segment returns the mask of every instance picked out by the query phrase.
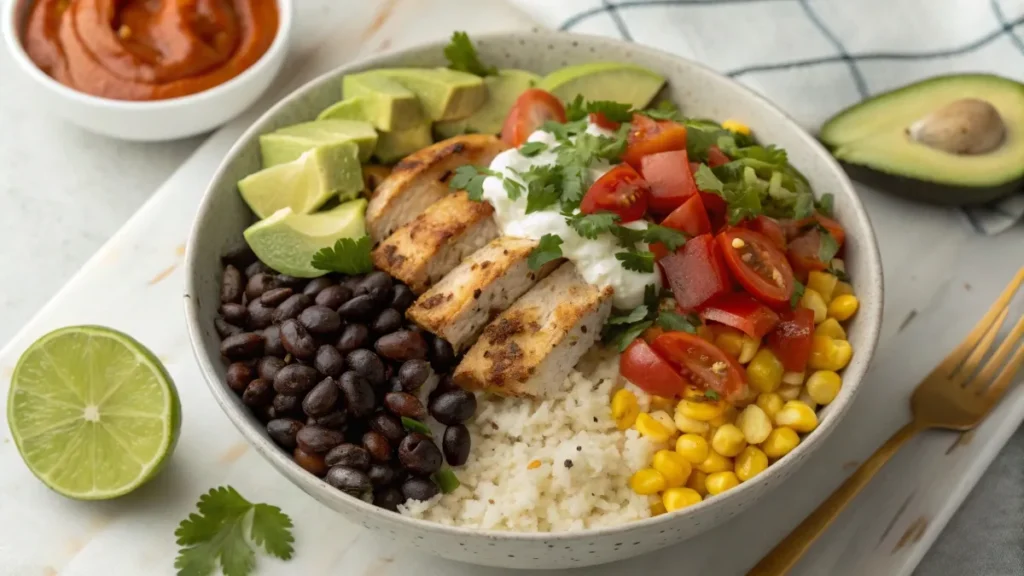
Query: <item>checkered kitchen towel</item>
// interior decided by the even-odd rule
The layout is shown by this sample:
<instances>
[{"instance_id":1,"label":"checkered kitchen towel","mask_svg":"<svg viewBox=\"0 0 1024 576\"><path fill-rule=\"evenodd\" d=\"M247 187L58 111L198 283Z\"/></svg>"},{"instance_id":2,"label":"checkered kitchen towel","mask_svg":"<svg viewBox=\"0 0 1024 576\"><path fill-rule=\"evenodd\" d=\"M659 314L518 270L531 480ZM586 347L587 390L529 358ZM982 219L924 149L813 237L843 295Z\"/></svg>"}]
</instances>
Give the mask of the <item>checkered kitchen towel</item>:
<instances>
[{"instance_id":1,"label":"checkered kitchen towel","mask_svg":"<svg viewBox=\"0 0 1024 576\"><path fill-rule=\"evenodd\" d=\"M563 30L618 37L682 55L711 66L767 96L813 133L826 118L866 97L931 76L959 72L990 72L1024 81L1024 0L509 0L542 23ZM979 233L999 234L1024 217L1024 193L989 206L964 212Z\"/></svg>"}]
</instances>

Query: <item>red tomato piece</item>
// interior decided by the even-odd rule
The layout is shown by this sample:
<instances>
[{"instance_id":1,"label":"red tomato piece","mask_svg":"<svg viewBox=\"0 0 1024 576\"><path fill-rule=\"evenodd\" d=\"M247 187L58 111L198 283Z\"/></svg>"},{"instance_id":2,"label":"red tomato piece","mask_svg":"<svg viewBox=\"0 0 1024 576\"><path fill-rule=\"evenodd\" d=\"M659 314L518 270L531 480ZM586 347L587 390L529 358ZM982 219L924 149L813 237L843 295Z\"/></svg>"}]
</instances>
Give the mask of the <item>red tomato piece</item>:
<instances>
[{"instance_id":1,"label":"red tomato piece","mask_svg":"<svg viewBox=\"0 0 1024 576\"><path fill-rule=\"evenodd\" d=\"M766 236L745 228L729 228L719 234L717 238L726 263L736 280L752 295L763 302L778 307L789 306L794 287L793 271L783 252Z\"/></svg>"},{"instance_id":2,"label":"red tomato piece","mask_svg":"<svg viewBox=\"0 0 1024 576\"><path fill-rule=\"evenodd\" d=\"M687 383L673 366L656 353L644 339L638 338L631 343L621 357L619 374L648 393L671 398L682 394Z\"/></svg>"},{"instance_id":3,"label":"red tomato piece","mask_svg":"<svg viewBox=\"0 0 1024 576\"><path fill-rule=\"evenodd\" d=\"M622 223L633 221L642 218L647 210L650 188L646 181L628 164L619 164L607 172L591 185L581 201L580 210L586 214L601 212L612 212L618 215Z\"/></svg>"},{"instance_id":4,"label":"red tomato piece","mask_svg":"<svg viewBox=\"0 0 1024 576\"><path fill-rule=\"evenodd\" d=\"M617 130L622 123L609 120L602 112L589 113L589 121L594 124L602 128L610 130Z\"/></svg>"},{"instance_id":5,"label":"red tomato piece","mask_svg":"<svg viewBox=\"0 0 1024 576\"><path fill-rule=\"evenodd\" d=\"M787 257L796 278L802 282L806 282L809 272L817 270L826 270L830 263L824 262L819 258L821 242L821 232L816 229L811 229L792 239L789 243Z\"/></svg>"},{"instance_id":6,"label":"red tomato piece","mask_svg":"<svg viewBox=\"0 0 1024 576\"><path fill-rule=\"evenodd\" d=\"M701 197L695 194L685 201L660 223L661 225L681 231L691 237L712 233L711 225Z\"/></svg>"},{"instance_id":7,"label":"red tomato piece","mask_svg":"<svg viewBox=\"0 0 1024 576\"><path fill-rule=\"evenodd\" d=\"M708 166L712 168L726 164L731 161L727 155L716 145L711 145L708 150L708 157L707 162Z\"/></svg>"},{"instance_id":8,"label":"red tomato piece","mask_svg":"<svg viewBox=\"0 0 1024 576\"><path fill-rule=\"evenodd\" d=\"M782 226L775 220L769 217L759 214L756 218L744 221L741 225L744 227L759 233L767 237L777 246L782 250L786 250L787 246L785 233Z\"/></svg>"},{"instance_id":9,"label":"red tomato piece","mask_svg":"<svg viewBox=\"0 0 1024 576\"><path fill-rule=\"evenodd\" d=\"M706 210L712 227L712 231L716 232L724 228L727 222L727 204L723 198L715 193L703 191L699 193Z\"/></svg>"},{"instance_id":10,"label":"red tomato piece","mask_svg":"<svg viewBox=\"0 0 1024 576\"><path fill-rule=\"evenodd\" d=\"M651 190L649 209L653 212L660 214L667 214L673 211L689 198L697 194L698 190L690 171L688 158L686 150L675 150L644 156L641 160L641 173L650 186Z\"/></svg>"},{"instance_id":11,"label":"red tomato piece","mask_svg":"<svg viewBox=\"0 0 1024 576\"><path fill-rule=\"evenodd\" d=\"M627 149L622 158L627 163L637 169L641 169L641 161L644 156L674 150L686 150L686 128L681 124L670 121L656 121L644 115L634 114L631 129L628 135Z\"/></svg>"},{"instance_id":12,"label":"red tomato piece","mask_svg":"<svg viewBox=\"0 0 1024 576\"><path fill-rule=\"evenodd\" d=\"M546 121L566 122L566 115L564 107L559 99L550 93L541 89L533 88L525 91L520 95L506 117L502 130L501 139L512 147L517 147L523 144L531 134L542 126Z\"/></svg>"},{"instance_id":13,"label":"red tomato piece","mask_svg":"<svg viewBox=\"0 0 1024 576\"><path fill-rule=\"evenodd\" d=\"M814 223L821 224L832 236L836 241L838 246L842 247L845 241L845 230L841 224L835 220L815 212L812 217L796 220L784 220L779 223L783 229L788 240L791 240L802 235L809 230Z\"/></svg>"},{"instance_id":14,"label":"red tomato piece","mask_svg":"<svg viewBox=\"0 0 1024 576\"><path fill-rule=\"evenodd\" d=\"M732 286L730 278L719 247L712 235L706 234L692 238L674 254L665 257L658 262L679 306L682 310L694 310L716 295L730 291Z\"/></svg>"},{"instance_id":15,"label":"red tomato piece","mask_svg":"<svg viewBox=\"0 0 1024 576\"><path fill-rule=\"evenodd\" d=\"M785 370L795 372L803 372L810 357L813 339L814 319L814 312L805 308L798 308L783 313L779 322L767 337L767 345L784 366Z\"/></svg>"},{"instance_id":16,"label":"red tomato piece","mask_svg":"<svg viewBox=\"0 0 1024 576\"><path fill-rule=\"evenodd\" d=\"M737 361L713 344L695 335L684 332L668 332L656 338L652 346L654 351L673 364L679 366L683 376L699 386L716 392L727 401L734 401L744 394L746 387L746 373Z\"/></svg>"},{"instance_id":17,"label":"red tomato piece","mask_svg":"<svg viewBox=\"0 0 1024 576\"><path fill-rule=\"evenodd\" d=\"M730 326L739 330L755 339L759 339L774 328L779 321L779 315L747 294L736 292L719 295L705 303L700 312L700 317L707 321L716 322Z\"/></svg>"}]
</instances>

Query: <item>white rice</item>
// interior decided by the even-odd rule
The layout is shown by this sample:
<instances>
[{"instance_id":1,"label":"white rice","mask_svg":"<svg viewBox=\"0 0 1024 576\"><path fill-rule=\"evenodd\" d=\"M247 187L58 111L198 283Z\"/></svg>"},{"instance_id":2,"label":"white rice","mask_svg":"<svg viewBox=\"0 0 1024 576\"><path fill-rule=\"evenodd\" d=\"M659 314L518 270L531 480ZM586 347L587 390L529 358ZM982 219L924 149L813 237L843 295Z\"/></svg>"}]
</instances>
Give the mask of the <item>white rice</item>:
<instances>
[{"instance_id":1,"label":"white rice","mask_svg":"<svg viewBox=\"0 0 1024 576\"><path fill-rule=\"evenodd\" d=\"M454 470L462 485L452 493L438 496L426 502L411 501L399 508L402 514L441 523L483 529L528 532L565 531L616 525L650 516L649 497L635 494L629 487L629 478L635 471L647 465L657 447L633 430L619 431L610 416L609 402L618 377L618 356L592 351L564 381L557 395L546 400L508 399L490 395L481 395L476 416L467 424L473 441L469 463ZM530 462L539 461L541 466L529 470Z\"/></svg>"}]
</instances>

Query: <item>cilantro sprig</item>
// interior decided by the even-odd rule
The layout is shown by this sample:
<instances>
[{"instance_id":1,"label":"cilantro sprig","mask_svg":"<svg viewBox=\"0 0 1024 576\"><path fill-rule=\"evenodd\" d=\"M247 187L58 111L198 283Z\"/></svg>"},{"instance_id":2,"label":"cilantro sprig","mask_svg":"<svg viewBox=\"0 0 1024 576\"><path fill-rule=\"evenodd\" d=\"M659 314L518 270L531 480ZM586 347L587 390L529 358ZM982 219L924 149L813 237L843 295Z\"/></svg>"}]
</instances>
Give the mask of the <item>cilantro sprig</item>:
<instances>
[{"instance_id":1,"label":"cilantro sprig","mask_svg":"<svg viewBox=\"0 0 1024 576\"><path fill-rule=\"evenodd\" d=\"M484 167L469 165L458 166L455 172L449 183L449 187L454 190L465 190L471 200L478 201L482 201L483 189L483 184L487 177L492 176L502 177L500 173Z\"/></svg>"},{"instance_id":2,"label":"cilantro sprig","mask_svg":"<svg viewBox=\"0 0 1024 576\"><path fill-rule=\"evenodd\" d=\"M691 333L696 333L696 327L700 325L700 319L693 314L683 315L671 310L661 310L660 299L657 288L653 284L645 286L644 303L631 310L614 313L610 316L602 330L602 341L607 345L615 347L620 352L624 351L629 345L634 340L646 330L656 324L670 331L683 331Z\"/></svg>"},{"instance_id":3,"label":"cilantro sprig","mask_svg":"<svg viewBox=\"0 0 1024 576\"><path fill-rule=\"evenodd\" d=\"M334 272L351 275L367 273L373 269L371 255L372 243L368 235L357 239L345 238L338 239L332 247L326 247L318 251L313 255L310 263L313 268L329 272Z\"/></svg>"},{"instance_id":4,"label":"cilantro sprig","mask_svg":"<svg viewBox=\"0 0 1024 576\"><path fill-rule=\"evenodd\" d=\"M562 253L561 246L563 241L559 236L552 234L546 234L541 237L537 246L532 250L527 259L528 266L530 270L537 271L547 263L562 257Z\"/></svg>"},{"instance_id":5,"label":"cilantro sprig","mask_svg":"<svg viewBox=\"0 0 1024 576\"><path fill-rule=\"evenodd\" d=\"M566 118L571 122L581 120L587 118L590 113L600 113L608 120L612 122L630 122L634 111L629 104L606 100L584 101L583 95L577 95L575 99L566 106Z\"/></svg>"},{"instance_id":6,"label":"cilantro sprig","mask_svg":"<svg viewBox=\"0 0 1024 576\"><path fill-rule=\"evenodd\" d=\"M497 75L497 67L484 65L480 60L476 49L465 32L454 31L450 41L443 51L445 56L449 63L449 69L465 72L479 76Z\"/></svg>"},{"instance_id":7,"label":"cilantro sprig","mask_svg":"<svg viewBox=\"0 0 1024 576\"><path fill-rule=\"evenodd\" d=\"M619 252L614 255L616 259L620 261L625 269L632 271L643 273L653 273L654 269L654 254L649 251L629 251Z\"/></svg>"}]
</instances>

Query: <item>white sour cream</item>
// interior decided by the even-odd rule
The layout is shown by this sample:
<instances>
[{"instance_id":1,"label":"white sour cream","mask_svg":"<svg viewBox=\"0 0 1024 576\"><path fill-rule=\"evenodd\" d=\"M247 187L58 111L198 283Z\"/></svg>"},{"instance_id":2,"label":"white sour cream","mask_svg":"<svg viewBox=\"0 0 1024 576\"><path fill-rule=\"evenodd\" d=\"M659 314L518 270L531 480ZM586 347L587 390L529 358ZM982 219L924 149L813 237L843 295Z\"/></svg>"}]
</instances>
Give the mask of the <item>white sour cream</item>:
<instances>
[{"instance_id":1,"label":"white sour cream","mask_svg":"<svg viewBox=\"0 0 1024 576\"><path fill-rule=\"evenodd\" d=\"M656 266L654 273L641 273L625 269L614 254L624 250L612 234L603 234L593 240L584 238L568 225L557 204L543 210L526 215L526 194L514 201L510 200L499 177L488 177L483 184L483 198L495 208L494 217L503 235L538 240L546 234L555 234L563 240L561 248L564 257L573 262L581 275L588 283L600 287L611 286L614 290L613 305L618 308L631 309L643 303L645 287L651 283L660 287L661 278ZM525 172L534 166L556 164L556 154L551 150L557 146L556 138L546 131L536 131L528 138L529 142L545 142L549 149L532 157L525 157L515 148L496 155L489 168L522 184L522 180L512 171ZM590 166L590 184L610 169L608 162L598 161ZM586 130L592 134L609 136L613 134L592 124ZM641 220L624 225L630 228L645 229L648 222Z\"/></svg>"}]
</instances>

